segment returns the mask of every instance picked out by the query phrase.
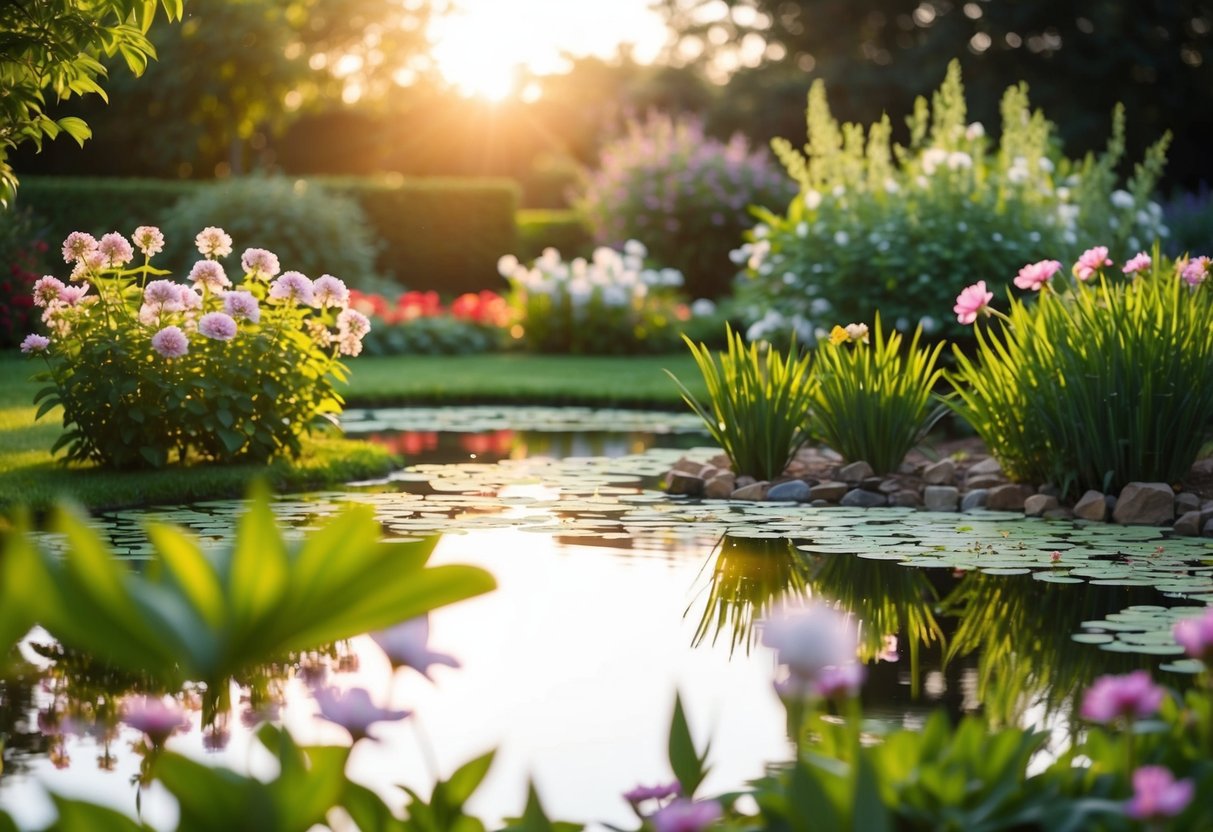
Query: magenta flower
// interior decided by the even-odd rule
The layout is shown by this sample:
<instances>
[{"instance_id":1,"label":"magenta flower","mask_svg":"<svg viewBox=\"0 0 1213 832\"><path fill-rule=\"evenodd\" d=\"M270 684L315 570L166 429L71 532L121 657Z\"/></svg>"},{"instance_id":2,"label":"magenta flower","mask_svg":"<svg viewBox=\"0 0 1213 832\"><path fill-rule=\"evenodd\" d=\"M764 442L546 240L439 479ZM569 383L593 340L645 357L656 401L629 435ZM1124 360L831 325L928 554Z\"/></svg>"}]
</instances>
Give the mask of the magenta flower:
<instances>
[{"instance_id":1,"label":"magenta flower","mask_svg":"<svg viewBox=\"0 0 1213 832\"><path fill-rule=\"evenodd\" d=\"M216 293L232 285L221 264L214 260L202 260L195 263L189 274L189 278L195 286L202 286L211 292Z\"/></svg>"},{"instance_id":2,"label":"magenta flower","mask_svg":"<svg viewBox=\"0 0 1213 832\"><path fill-rule=\"evenodd\" d=\"M762 622L762 643L776 651L777 662L788 667L793 677L805 683L815 681L825 668L854 662L858 646L856 636L845 615L821 604L810 604L797 608L786 607Z\"/></svg>"},{"instance_id":3,"label":"magenta flower","mask_svg":"<svg viewBox=\"0 0 1213 832\"><path fill-rule=\"evenodd\" d=\"M1026 290L1039 291L1056 273L1061 267L1061 262L1054 260L1043 260L1035 263L1026 265L1020 269L1013 282L1016 287Z\"/></svg>"},{"instance_id":4,"label":"magenta flower","mask_svg":"<svg viewBox=\"0 0 1213 832\"><path fill-rule=\"evenodd\" d=\"M260 309L258 300L250 293L245 291L233 291L223 294L224 311L234 318L247 320L251 323L258 323L260 318Z\"/></svg>"},{"instance_id":5,"label":"magenta flower","mask_svg":"<svg viewBox=\"0 0 1213 832\"><path fill-rule=\"evenodd\" d=\"M1194 797L1194 782L1190 779L1176 780L1170 770L1161 766L1152 765L1139 767L1132 775L1134 794L1126 806L1126 814L1133 818L1144 821L1160 821L1175 817L1185 810Z\"/></svg>"},{"instance_id":6,"label":"magenta flower","mask_svg":"<svg viewBox=\"0 0 1213 832\"><path fill-rule=\"evenodd\" d=\"M1210 262L1210 258L1206 256L1200 256L1191 259L1182 265L1180 276L1190 286L1195 287L1203 283L1208 275Z\"/></svg>"},{"instance_id":7,"label":"magenta flower","mask_svg":"<svg viewBox=\"0 0 1213 832\"><path fill-rule=\"evenodd\" d=\"M151 337L151 347L164 358L176 358L188 354L188 339L182 330L176 326L166 326Z\"/></svg>"},{"instance_id":8,"label":"magenta flower","mask_svg":"<svg viewBox=\"0 0 1213 832\"><path fill-rule=\"evenodd\" d=\"M655 832L701 832L720 819L722 812L721 805L716 801L709 800L696 802L685 798L678 798L653 814L650 819Z\"/></svg>"},{"instance_id":9,"label":"magenta flower","mask_svg":"<svg viewBox=\"0 0 1213 832\"><path fill-rule=\"evenodd\" d=\"M355 741L369 736L368 732L371 725L383 721L396 721L409 717L410 711L380 708L372 702L369 692L363 688L352 688L344 692L339 692L332 688L325 688L314 691L314 696L320 709L320 718L339 725L348 731Z\"/></svg>"},{"instance_id":10,"label":"magenta flower","mask_svg":"<svg viewBox=\"0 0 1213 832\"><path fill-rule=\"evenodd\" d=\"M209 258L214 257L224 257L232 253L232 239L223 229L216 227L206 227L195 236L195 243L200 253Z\"/></svg>"},{"instance_id":11,"label":"magenta flower","mask_svg":"<svg viewBox=\"0 0 1213 832\"><path fill-rule=\"evenodd\" d=\"M59 300L63 303L69 306L76 306L87 294L90 288L87 283L82 285L71 285L65 286L60 291L59 296Z\"/></svg>"},{"instance_id":12,"label":"magenta flower","mask_svg":"<svg viewBox=\"0 0 1213 832\"><path fill-rule=\"evenodd\" d=\"M1164 690L1153 682L1148 672L1143 669L1123 675L1106 675L1098 677L1085 693L1081 707L1081 716L1091 722L1106 723L1121 719L1145 718L1157 712L1164 695Z\"/></svg>"},{"instance_id":13,"label":"magenta flower","mask_svg":"<svg viewBox=\"0 0 1213 832\"><path fill-rule=\"evenodd\" d=\"M98 244L97 251L101 253L105 260L105 265L109 268L119 268L132 260L134 256L132 246L123 235L115 232L103 235Z\"/></svg>"},{"instance_id":14,"label":"magenta flower","mask_svg":"<svg viewBox=\"0 0 1213 832\"><path fill-rule=\"evenodd\" d=\"M28 334L22 341L20 345L20 349L22 353L29 354L46 351L51 341L47 337L37 334Z\"/></svg>"},{"instance_id":15,"label":"magenta flower","mask_svg":"<svg viewBox=\"0 0 1213 832\"><path fill-rule=\"evenodd\" d=\"M149 258L163 250L164 244L164 236L158 227L140 226L134 231L133 240L145 256Z\"/></svg>"},{"instance_id":16,"label":"magenta flower","mask_svg":"<svg viewBox=\"0 0 1213 832\"><path fill-rule=\"evenodd\" d=\"M242 267L250 277L259 277L267 279L278 275L280 268L280 264L276 255L268 250L257 248L249 248L243 254L241 258Z\"/></svg>"},{"instance_id":17,"label":"magenta flower","mask_svg":"<svg viewBox=\"0 0 1213 832\"><path fill-rule=\"evenodd\" d=\"M813 692L824 699L841 700L857 696L865 675L865 668L857 662L850 662L845 664L824 668L817 676L812 685Z\"/></svg>"},{"instance_id":18,"label":"magenta flower","mask_svg":"<svg viewBox=\"0 0 1213 832\"><path fill-rule=\"evenodd\" d=\"M121 721L131 727L143 732L154 747L162 746L171 735L179 731L187 731L190 727L190 723L183 710L175 701L149 696L130 697L123 703Z\"/></svg>"},{"instance_id":19,"label":"magenta flower","mask_svg":"<svg viewBox=\"0 0 1213 832\"><path fill-rule=\"evenodd\" d=\"M204 315L199 319L197 324L198 332L206 337L216 340L227 341L235 337L237 333L237 325L235 319L223 312L212 312Z\"/></svg>"},{"instance_id":20,"label":"magenta flower","mask_svg":"<svg viewBox=\"0 0 1213 832\"><path fill-rule=\"evenodd\" d=\"M404 666L411 667L430 679L429 668L433 665L443 665L457 669L460 663L452 656L430 650L427 645L429 634L428 615L423 615L399 624L387 630L370 634L372 638L386 654L394 669Z\"/></svg>"},{"instance_id":21,"label":"magenta flower","mask_svg":"<svg viewBox=\"0 0 1213 832\"><path fill-rule=\"evenodd\" d=\"M40 307L47 307L51 303L59 300L66 285L53 276L47 275L37 280L33 287L33 303Z\"/></svg>"},{"instance_id":22,"label":"magenta flower","mask_svg":"<svg viewBox=\"0 0 1213 832\"><path fill-rule=\"evenodd\" d=\"M65 262L74 263L80 260L86 255L97 250L98 242L92 235L77 231L69 234L62 245L62 251Z\"/></svg>"},{"instance_id":23,"label":"magenta flower","mask_svg":"<svg viewBox=\"0 0 1213 832\"><path fill-rule=\"evenodd\" d=\"M979 313L986 309L993 298L993 293L987 290L985 281L983 280L965 288L956 298L956 303L953 310L957 315L958 322L965 325L974 323Z\"/></svg>"},{"instance_id":24,"label":"magenta flower","mask_svg":"<svg viewBox=\"0 0 1213 832\"><path fill-rule=\"evenodd\" d=\"M634 805L647 800L661 800L678 796L681 792L681 785L676 781L668 784L647 787L639 785L623 794L624 799Z\"/></svg>"},{"instance_id":25,"label":"magenta flower","mask_svg":"<svg viewBox=\"0 0 1213 832\"><path fill-rule=\"evenodd\" d=\"M337 307L345 309L349 302L349 291L342 280L324 273L313 282L313 304L320 308Z\"/></svg>"},{"instance_id":26,"label":"magenta flower","mask_svg":"<svg viewBox=\"0 0 1213 832\"><path fill-rule=\"evenodd\" d=\"M1150 268L1152 261L1151 257L1144 252L1139 252L1124 264L1122 270L1124 274L1133 274Z\"/></svg>"},{"instance_id":27,"label":"magenta flower","mask_svg":"<svg viewBox=\"0 0 1213 832\"><path fill-rule=\"evenodd\" d=\"M300 272L294 271L286 271L271 284L268 296L270 300L284 301L304 305L312 305L314 294L312 282Z\"/></svg>"},{"instance_id":28,"label":"magenta flower","mask_svg":"<svg viewBox=\"0 0 1213 832\"><path fill-rule=\"evenodd\" d=\"M1072 268L1072 272L1079 280L1087 281L1105 266L1112 265L1112 261L1108 256L1108 250L1106 246L1096 246L1085 251L1075 263Z\"/></svg>"},{"instance_id":29,"label":"magenta flower","mask_svg":"<svg viewBox=\"0 0 1213 832\"><path fill-rule=\"evenodd\" d=\"M1208 665L1213 667L1213 607L1209 607L1202 616L1195 618L1187 618L1176 623L1173 630L1173 634L1177 643L1184 648L1188 655L1194 658L1200 659Z\"/></svg>"}]
</instances>

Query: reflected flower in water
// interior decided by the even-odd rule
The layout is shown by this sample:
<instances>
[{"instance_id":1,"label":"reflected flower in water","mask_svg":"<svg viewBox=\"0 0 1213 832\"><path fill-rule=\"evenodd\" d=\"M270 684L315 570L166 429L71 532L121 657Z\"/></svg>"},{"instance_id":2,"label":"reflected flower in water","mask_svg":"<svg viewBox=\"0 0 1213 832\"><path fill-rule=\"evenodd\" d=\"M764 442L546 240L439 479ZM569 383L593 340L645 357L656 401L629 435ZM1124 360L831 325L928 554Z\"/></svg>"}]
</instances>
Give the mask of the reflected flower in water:
<instances>
[{"instance_id":1,"label":"reflected flower in water","mask_svg":"<svg viewBox=\"0 0 1213 832\"><path fill-rule=\"evenodd\" d=\"M328 687L312 692L320 708L319 718L339 725L349 731L355 742L363 738L369 737L369 727L377 722L402 720L410 715L410 711L382 708L374 704L368 691L364 688L356 687L343 692Z\"/></svg>"},{"instance_id":2,"label":"reflected flower in water","mask_svg":"<svg viewBox=\"0 0 1213 832\"><path fill-rule=\"evenodd\" d=\"M898 662L900 657L898 651L899 642L896 634L891 633L884 636L883 647L882 651L875 656L876 661L891 663Z\"/></svg>"},{"instance_id":3,"label":"reflected flower in water","mask_svg":"<svg viewBox=\"0 0 1213 832\"><path fill-rule=\"evenodd\" d=\"M651 820L654 832L700 832L710 826L722 816L721 804L711 800L695 802L684 798L678 798L652 815Z\"/></svg>"},{"instance_id":4,"label":"reflected flower in water","mask_svg":"<svg viewBox=\"0 0 1213 832\"><path fill-rule=\"evenodd\" d=\"M1181 620L1175 624L1173 632L1176 642L1193 658L1200 659L1208 665L1213 664L1213 608L1208 608L1201 617Z\"/></svg>"},{"instance_id":5,"label":"reflected flower in water","mask_svg":"<svg viewBox=\"0 0 1213 832\"><path fill-rule=\"evenodd\" d=\"M823 669L813 684L813 691L822 698L834 700L841 700L857 696L865 676L865 668L856 662Z\"/></svg>"},{"instance_id":6,"label":"reflected flower in water","mask_svg":"<svg viewBox=\"0 0 1213 832\"><path fill-rule=\"evenodd\" d=\"M1158 710L1164 696L1164 690L1152 682L1149 672L1142 670L1123 675L1106 675L1098 677L1084 695L1081 710L1082 717L1092 722L1105 723L1121 719L1131 719L1151 716Z\"/></svg>"},{"instance_id":7,"label":"reflected flower in water","mask_svg":"<svg viewBox=\"0 0 1213 832\"><path fill-rule=\"evenodd\" d=\"M1177 816L1190 804L1194 796L1194 782L1190 779L1176 780L1170 770L1162 766L1151 765L1138 768L1133 774L1134 795L1126 804L1126 812L1130 817L1147 822L1156 822Z\"/></svg>"},{"instance_id":8,"label":"reflected flower in water","mask_svg":"<svg viewBox=\"0 0 1213 832\"><path fill-rule=\"evenodd\" d=\"M415 669L427 678L431 678L429 669L433 665L443 665L457 669L461 665L453 656L430 650L428 646L429 630L428 616L419 616L386 630L371 634L371 638L377 643L387 656L394 669L406 666Z\"/></svg>"},{"instance_id":9,"label":"reflected flower in water","mask_svg":"<svg viewBox=\"0 0 1213 832\"><path fill-rule=\"evenodd\" d=\"M857 636L846 615L822 604L810 604L802 606L786 606L763 621L762 644L775 649L778 663L787 666L792 675L805 682L812 682L827 667L841 666L855 661L858 648Z\"/></svg>"},{"instance_id":10,"label":"reflected flower in water","mask_svg":"<svg viewBox=\"0 0 1213 832\"><path fill-rule=\"evenodd\" d=\"M625 799L634 806L647 800L661 800L678 796L681 792L680 784L676 781L665 785L645 786L639 785L622 795Z\"/></svg>"},{"instance_id":11,"label":"reflected flower in water","mask_svg":"<svg viewBox=\"0 0 1213 832\"><path fill-rule=\"evenodd\" d=\"M184 711L177 702L158 697L146 696L129 697L123 704L121 721L131 727L143 732L154 748L162 746L173 733L190 730L190 723Z\"/></svg>"}]
</instances>

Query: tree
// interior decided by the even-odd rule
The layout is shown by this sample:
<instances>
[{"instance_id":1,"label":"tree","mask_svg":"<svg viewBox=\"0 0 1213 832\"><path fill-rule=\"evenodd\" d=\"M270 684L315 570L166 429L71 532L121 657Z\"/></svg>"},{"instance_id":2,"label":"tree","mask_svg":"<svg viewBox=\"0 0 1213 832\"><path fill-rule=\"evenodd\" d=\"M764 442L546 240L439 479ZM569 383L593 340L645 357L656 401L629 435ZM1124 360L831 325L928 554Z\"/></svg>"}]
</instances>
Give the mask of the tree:
<instances>
[{"instance_id":1,"label":"tree","mask_svg":"<svg viewBox=\"0 0 1213 832\"><path fill-rule=\"evenodd\" d=\"M7 0L0 4L0 206L7 206L15 195L18 182L8 160L10 151L26 142L41 150L42 141L66 133L81 144L92 135L87 123L74 115L53 119L47 112L46 90L51 91L58 100L91 94L107 98L101 83L108 73L100 58L119 56L134 75L139 75L157 54L146 33L160 10L171 21L182 17L184 0Z\"/></svg>"}]
</instances>

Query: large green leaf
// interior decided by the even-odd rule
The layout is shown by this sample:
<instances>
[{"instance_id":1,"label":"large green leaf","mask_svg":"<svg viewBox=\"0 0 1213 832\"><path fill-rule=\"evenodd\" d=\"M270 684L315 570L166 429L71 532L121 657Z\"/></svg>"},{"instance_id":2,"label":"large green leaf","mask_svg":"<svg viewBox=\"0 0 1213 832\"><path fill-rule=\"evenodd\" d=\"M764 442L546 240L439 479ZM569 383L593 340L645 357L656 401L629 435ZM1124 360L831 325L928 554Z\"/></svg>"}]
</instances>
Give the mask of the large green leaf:
<instances>
[{"instance_id":1,"label":"large green leaf","mask_svg":"<svg viewBox=\"0 0 1213 832\"><path fill-rule=\"evenodd\" d=\"M670 764L685 796L692 797L707 775L708 767L704 764L709 750L706 746L702 754L697 751L687 722L680 696L676 695L669 733L668 748Z\"/></svg>"}]
</instances>

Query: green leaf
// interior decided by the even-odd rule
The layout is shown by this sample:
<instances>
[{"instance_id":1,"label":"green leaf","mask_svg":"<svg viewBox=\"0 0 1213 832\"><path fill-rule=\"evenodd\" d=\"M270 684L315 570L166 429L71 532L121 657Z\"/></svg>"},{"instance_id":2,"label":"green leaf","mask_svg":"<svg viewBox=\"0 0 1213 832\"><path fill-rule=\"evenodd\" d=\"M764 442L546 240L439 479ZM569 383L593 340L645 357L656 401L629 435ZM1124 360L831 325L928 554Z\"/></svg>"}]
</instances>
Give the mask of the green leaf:
<instances>
[{"instance_id":1,"label":"green leaf","mask_svg":"<svg viewBox=\"0 0 1213 832\"><path fill-rule=\"evenodd\" d=\"M219 575L214 566L206 557L196 542L180 528L152 522L145 530L160 562L174 579L178 589L209 627L216 631L221 630L225 623L225 601Z\"/></svg>"},{"instance_id":2,"label":"green leaf","mask_svg":"<svg viewBox=\"0 0 1213 832\"><path fill-rule=\"evenodd\" d=\"M92 138L92 132L88 125L79 117L69 116L58 119L57 123L60 129L71 137L82 147L87 139Z\"/></svg>"},{"instance_id":3,"label":"green leaf","mask_svg":"<svg viewBox=\"0 0 1213 832\"><path fill-rule=\"evenodd\" d=\"M42 402L35 415L35 421L39 420L47 413L60 404L59 398L51 397Z\"/></svg>"},{"instance_id":4,"label":"green leaf","mask_svg":"<svg viewBox=\"0 0 1213 832\"><path fill-rule=\"evenodd\" d=\"M852 829L868 832L893 832L894 827L890 811L882 801L877 776L870 755L861 751L857 762Z\"/></svg>"},{"instance_id":5,"label":"green leaf","mask_svg":"<svg viewBox=\"0 0 1213 832\"><path fill-rule=\"evenodd\" d=\"M705 763L708 751L706 746L702 754L696 751L686 718L680 696L676 695L669 733L668 748L669 760L673 771L681 786L682 794L689 798L693 796L707 774Z\"/></svg>"},{"instance_id":6,"label":"green leaf","mask_svg":"<svg viewBox=\"0 0 1213 832\"><path fill-rule=\"evenodd\" d=\"M53 794L51 796L57 813L56 821L48 828L48 832L81 832L85 829L89 832L144 832L150 828L133 820L120 812L109 808ZM0 829L4 829L4 824L0 823Z\"/></svg>"},{"instance_id":7,"label":"green leaf","mask_svg":"<svg viewBox=\"0 0 1213 832\"><path fill-rule=\"evenodd\" d=\"M447 783L447 791L448 799L455 807L462 807L481 783L487 774L495 756L495 751L491 751L466 763L453 773Z\"/></svg>"},{"instance_id":8,"label":"green leaf","mask_svg":"<svg viewBox=\"0 0 1213 832\"><path fill-rule=\"evenodd\" d=\"M270 496L268 487L262 479L251 487L246 510L238 522L235 541L232 550L226 590L229 607L234 620L231 625L234 632L249 631L270 619L283 598L288 579L288 564L285 544L277 528L274 516L269 506Z\"/></svg>"}]
</instances>

